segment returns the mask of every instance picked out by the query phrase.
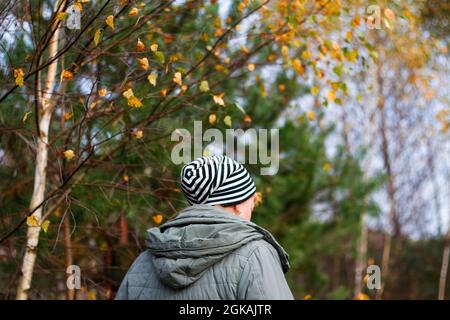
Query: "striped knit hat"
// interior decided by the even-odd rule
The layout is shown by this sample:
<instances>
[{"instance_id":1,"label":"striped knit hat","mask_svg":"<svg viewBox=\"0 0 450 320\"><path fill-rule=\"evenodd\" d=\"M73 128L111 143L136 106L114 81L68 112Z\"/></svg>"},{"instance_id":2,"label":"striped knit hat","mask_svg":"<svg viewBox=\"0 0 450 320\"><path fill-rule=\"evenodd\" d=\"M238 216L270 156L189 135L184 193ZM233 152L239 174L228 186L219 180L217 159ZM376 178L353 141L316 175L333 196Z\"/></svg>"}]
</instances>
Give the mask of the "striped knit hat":
<instances>
[{"instance_id":1,"label":"striped knit hat","mask_svg":"<svg viewBox=\"0 0 450 320\"><path fill-rule=\"evenodd\" d=\"M217 156L201 157L184 166L181 172L181 188L190 205L197 204L220 205L227 206L235 205L245 201L255 194L256 188L253 179L243 165L226 156L221 155Z\"/></svg>"}]
</instances>

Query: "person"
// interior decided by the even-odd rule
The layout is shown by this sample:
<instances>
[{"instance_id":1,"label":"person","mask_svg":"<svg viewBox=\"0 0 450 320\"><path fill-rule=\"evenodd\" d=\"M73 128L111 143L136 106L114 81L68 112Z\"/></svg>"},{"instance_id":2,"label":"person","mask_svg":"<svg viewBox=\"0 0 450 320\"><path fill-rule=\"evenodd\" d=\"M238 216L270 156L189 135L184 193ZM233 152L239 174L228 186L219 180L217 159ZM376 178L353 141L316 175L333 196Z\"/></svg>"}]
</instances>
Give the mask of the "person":
<instances>
[{"instance_id":1,"label":"person","mask_svg":"<svg viewBox=\"0 0 450 320\"><path fill-rule=\"evenodd\" d=\"M117 300L136 299L196 299L200 300L213 299L269 299L294 299L284 275L289 269L288 255L268 231L250 221L255 203L255 193L256 189L253 179L243 165L226 156L211 156L199 158L183 167L181 173L181 188L190 205L173 218L159 227L149 229L146 242L147 248L133 263L122 282L116 296Z\"/></svg>"}]
</instances>

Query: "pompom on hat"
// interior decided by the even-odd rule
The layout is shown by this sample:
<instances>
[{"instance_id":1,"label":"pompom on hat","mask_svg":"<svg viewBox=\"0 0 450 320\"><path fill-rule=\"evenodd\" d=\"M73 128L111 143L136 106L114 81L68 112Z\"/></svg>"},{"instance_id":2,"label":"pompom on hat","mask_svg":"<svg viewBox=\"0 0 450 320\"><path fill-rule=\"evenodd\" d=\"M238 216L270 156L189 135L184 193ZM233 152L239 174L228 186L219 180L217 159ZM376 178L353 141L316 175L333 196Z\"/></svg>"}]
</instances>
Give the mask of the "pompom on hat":
<instances>
[{"instance_id":1,"label":"pompom on hat","mask_svg":"<svg viewBox=\"0 0 450 320\"><path fill-rule=\"evenodd\" d=\"M238 204L245 201L255 194L256 190L255 184L249 173L243 165L224 155L217 156L201 157L183 166L181 173L181 188L190 205L203 204L229 206Z\"/></svg>"}]
</instances>

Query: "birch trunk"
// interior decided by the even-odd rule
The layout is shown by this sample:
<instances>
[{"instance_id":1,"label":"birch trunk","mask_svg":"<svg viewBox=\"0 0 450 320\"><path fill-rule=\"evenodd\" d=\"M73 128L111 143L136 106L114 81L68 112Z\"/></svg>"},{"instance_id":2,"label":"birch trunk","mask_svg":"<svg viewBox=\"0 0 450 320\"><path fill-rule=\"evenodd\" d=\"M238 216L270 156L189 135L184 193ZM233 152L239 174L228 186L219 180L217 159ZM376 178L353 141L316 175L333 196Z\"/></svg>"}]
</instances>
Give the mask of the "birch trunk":
<instances>
[{"instance_id":1,"label":"birch trunk","mask_svg":"<svg viewBox=\"0 0 450 320\"><path fill-rule=\"evenodd\" d=\"M44 200L46 185L48 154L48 136L53 108L53 104L51 101L53 89L57 79L57 59L48 67L45 83L43 87L43 94L38 94L39 116L39 121L38 126L39 134L37 140L36 161L33 192L29 207L31 211L38 206ZM28 299L28 292L31 287L31 283L37 254L37 248L39 240L40 226L28 226L26 247L21 269L21 274L15 299L24 300ZM48 59L54 58L58 50L58 46L59 28L53 34L49 43L49 54ZM42 216L42 206L35 211L34 215L37 221L40 221Z\"/></svg>"},{"instance_id":2,"label":"birch trunk","mask_svg":"<svg viewBox=\"0 0 450 320\"><path fill-rule=\"evenodd\" d=\"M366 214L361 214L361 233L359 241L359 245L357 258L355 266L355 281L354 294L355 298L359 296L362 292L363 284L362 280L363 278L364 268L366 264L367 248L367 236L368 232L367 227L365 222L365 218Z\"/></svg>"},{"instance_id":3,"label":"birch trunk","mask_svg":"<svg viewBox=\"0 0 450 320\"><path fill-rule=\"evenodd\" d=\"M444 240L444 247L442 257L442 261L439 281L438 298L438 300L444 300L445 298L446 285L448 272L450 253L450 223L447 223L447 231Z\"/></svg>"},{"instance_id":4,"label":"birch trunk","mask_svg":"<svg viewBox=\"0 0 450 320\"><path fill-rule=\"evenodd\" d=\"M383 79L381 73L381 66L378 64L377 71L377 80L378 94L377 107L380 117L380 133L382 145L381 149L383 160L383 165L387 175L389 206L389 230L386 231L384 241L382 258L381 281L381 288L378 290L376 295L377 299L382 299L383 297L385 287L389 276L391 255L392 239L393 235L398 235L400 232L400 226L397 217L397 205L395 196L396 190L394 175L392 171L392 162L389 150L389 143L387 135L386 121L385 108L385 104L383 92Z\"/></svg>"},{"instance_id":5,"label":"birch trunk","mask_svg":"<svg viewBox=\"0 0 450 320\"><path fill-rule=\"evenodd\" d=\"M440 271L439 287L438 298L439 300L443 300L445 299L445 295L447 278L449 261L450 251L450 228L445 238L444 247L442 258L441 273Z\"/></svg>"}]
</instances>

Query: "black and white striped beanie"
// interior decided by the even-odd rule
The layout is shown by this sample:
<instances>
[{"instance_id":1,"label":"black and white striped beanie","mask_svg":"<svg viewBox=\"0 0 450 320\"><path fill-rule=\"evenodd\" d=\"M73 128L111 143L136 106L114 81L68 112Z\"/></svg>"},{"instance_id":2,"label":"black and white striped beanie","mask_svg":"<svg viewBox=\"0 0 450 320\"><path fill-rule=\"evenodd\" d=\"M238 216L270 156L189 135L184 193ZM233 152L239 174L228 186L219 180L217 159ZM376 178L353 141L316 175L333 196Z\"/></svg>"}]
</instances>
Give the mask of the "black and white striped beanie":
<instances>
[{"instance_id":1,"label":"black and white striped beanie","mask_svg":"<svg viewBox=\"0 0 450 320\"><path fill-rule=\"evenodd\" d=\"M243 165L224 155L217 156L201 157L184 166L181 172L181 188L190 205L197 204L203 204L229 206L238 204L243 202L250 198L255 193L256 189L253 179Z\"/></svg>"}]
</instances>

